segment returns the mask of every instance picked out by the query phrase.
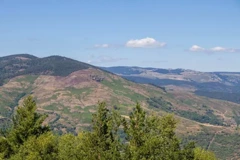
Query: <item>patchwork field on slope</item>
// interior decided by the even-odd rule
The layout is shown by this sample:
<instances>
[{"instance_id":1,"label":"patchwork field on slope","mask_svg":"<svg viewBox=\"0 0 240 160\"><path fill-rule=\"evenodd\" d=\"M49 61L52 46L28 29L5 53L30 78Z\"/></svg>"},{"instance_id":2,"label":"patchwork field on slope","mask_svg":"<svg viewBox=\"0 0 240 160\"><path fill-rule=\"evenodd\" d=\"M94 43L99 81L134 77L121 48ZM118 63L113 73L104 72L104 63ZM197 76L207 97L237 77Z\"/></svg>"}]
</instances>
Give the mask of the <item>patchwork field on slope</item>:
<instances>
[{"instance_id":1,"label":"patchwork field on slope","mask_svg":"<svg viewBox=\"0 0 240 160\"><path fill-rule=\"evenodd\" d=\"M0 87L1 98L1 113L3 117L8 117L13 113L14 109L23 99L27 94L32 94L36 100L38 105L38 110L49 115L47 122L58 132L76 132L82 129L89 129L89 123L91 118L91 114L95 112L96 104L100 101L106 101L109 107L113 107L119 110L123 116L130 112L137 101L141 103L144 108L150 112L161 115L167 112L176 114L179 121L178 132L181 137L185 138L190 134L189 138L201 142L200 145L207 147L209 145L206 137L212 138L216 134L223 137L232 136L238 133L235 131L236 123L234 120L232 111L239 113L237 104L200 97L197 97L191 94L180 92L167 93L160 89L150 85L140 85L125 80L117 76L106 73L96 69L88 69L75 72L66 77L39 75L40 76L33 75L21 76L13 78L7 83ZM221 144L214 141L210 147ZM203 136L206 141L201 141ZM101 81L96 77L100 77Z\"/></svg>"},{"instance_id":2,"label":"patchwork field on slope","mask_svg":"<svg viewBox=\"0 0 240 160\"><path fill-rule=\"evenodd\" d=\"M237 153L240 148L232 139L238 138L238 130L235 129L240 122L240 105L234 103L197 96L190 92L175 88L167 92L161 88L155 86L144 84L137 84L126 80L118 76L101 70L91 66L87 66L87 68L82 68L78 70L71 68L71 73L66 76L60 75L55 75L55 69L48 73L48 69L41 73L34 71L28 74L23 74L9 78L4 80L4 85L0 86L0 108L1 122L7 121L12 115L15 109L27 95L33 95L38 105L38 111L49 115L47 121L55 131L60 133L65 132L76 132L83 129L89 129L90 125L91 115L95 112L97 103L102 101L106 101L109 108L113 108L117 110L124 116L128 115L131 111L134 105L138 102L150 113L159 114L174 113L179 121L177 132L184 139L194 139L202 146L211 149L224 158L231 157L233 152ZM231 149L223 152L226 145ZM56 57L64 62L63 58Z\"/></svg>"}]
</instances>

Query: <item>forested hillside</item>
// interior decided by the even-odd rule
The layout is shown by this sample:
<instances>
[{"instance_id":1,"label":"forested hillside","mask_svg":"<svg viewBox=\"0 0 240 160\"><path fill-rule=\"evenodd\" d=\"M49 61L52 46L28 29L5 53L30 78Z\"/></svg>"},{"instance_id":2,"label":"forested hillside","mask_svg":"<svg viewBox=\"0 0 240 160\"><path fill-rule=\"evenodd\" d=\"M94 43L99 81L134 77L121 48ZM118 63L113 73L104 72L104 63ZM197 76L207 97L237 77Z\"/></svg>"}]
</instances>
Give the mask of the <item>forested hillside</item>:
<instances>
[{"instance_id":1,"label":"forested hillside","mask_svg":"<svg viewBox=\"0 0 240 160\"><path fill-rule=\"evenodd\" d=\"M0 58L0 85L1 85L7 80L16 76L25 75L27 74L38 75L40 74L45 75L66 76L75 71L81 70L82 69L86 69L90 67L90 65L74 60L65 57L57 56L52 56L44 58L39 58L31 55L25 54L17 54L19 55L14 55L3 57Z\"/></svg>"}]
</instances>

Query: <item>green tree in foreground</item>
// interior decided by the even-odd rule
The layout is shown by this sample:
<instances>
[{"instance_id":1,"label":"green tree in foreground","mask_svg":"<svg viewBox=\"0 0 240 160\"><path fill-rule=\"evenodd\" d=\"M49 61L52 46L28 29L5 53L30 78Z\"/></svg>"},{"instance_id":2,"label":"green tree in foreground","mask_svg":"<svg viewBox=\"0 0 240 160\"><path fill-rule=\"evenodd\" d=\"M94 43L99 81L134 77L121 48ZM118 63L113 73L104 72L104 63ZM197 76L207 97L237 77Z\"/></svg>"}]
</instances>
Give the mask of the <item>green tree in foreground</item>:
<instances>
[{"instance_id":1,"label":"green tree in foreground","mask_svg":"<svg viewBox=\"0 0 240 160\"><path fill-rule=\"evenodd\" d=\"M45 133L50 131L50 128L47 126L43 126L42 124L45 119L48 116L37 113L36 110L37 109L35 101L33 100L31 96L29 96L24 100L23 105L18 107L16 114L13 118L13 123L12 127L9 132L4 135L6 136L1 137L0 140L0 150L2 158L7 158L16 153L19 149L22 144L29 139L29 137L33 136L37 137Z\"/></svg>"},{"instance_id":2,"label":"green tree in foreground","mask_svg":"<svg viewBox=\"0 0 240 160\"><path fill-rule=\"evenodd\" d=\"M181 149L179 141L175 134L176 122L172 115L168 115L161 118L153 115L148 117L138 103L135 109L130 116L130 120L128 122L125 118L123 121L124 126L124 130L127 135L126 139L129 143L126 148L126 159L141 160L145 159L152 160L163 160L168 159L174 160L189 159L189 160L194 158L194 154L193 149L196 147L192 144L189 144L187 148Z\"/></svg>"},{"instance_id":3,"label":"green tree in foreground","mask_svg":"<svg viewBox=\"0 0 240 160\"><path fill-rule=\"evenodd\" d=\"M168 115L160 118L160 117L153 115L147 115L138 103L135 108L128 118L122 118L117 112L109 110L104 103L99 103L97 111L93 116L92 121L92 131L88 132L81 132L76 136L70 133L63 135L56 135L51 132L47 126L43 126L42 124L46 117L46 116L36 113L36 104L30 96L24 102L22 107L18 107L16 114L13 119L13 125L7 133L0 137L0 159L25 160L95 160L216 160L215 155L211 152L195 147L194 143L190 143L184 147L181 147L180 142L175 134L176 122L172 115ZM125 138L120 139L120 131L122 134Z\"/></svg>"},{"instance_id":4,"label":"green tree in foreground","mask_svg":"<svg viewBox=\"0 0 240 160\"><path fill-rule=\"evenodd\" d=\"M83 140L83 138L87 138L88 137L84 135L86 134L81 133L77 136L75 136L71 134L66 134L59 137L58 146L58 159L61 160L65 160L70 159L72 160L87 159L83 157L87 157L86 154L86 147L84 147Z\"/></svg>"},{"instance_id":5,"label":"green tree in foreground","mask_svg":"<svg viewBox=\"0 0 240 160\"><path fill-rule=\"evenodd\" d=\"M93 113L92 124L92 132L84 135L90 137L84 139L83 138L84 142L86 149L87 147L87 152L91 152L87 155L86 159L109 159L116 160L121 159L121 155L120 153L122 146L120 142L120 139L118 135L119 128L121 124L121 120L120 115L115 112L112 112L108 109L107 108L105 103L99 103L98 109L96 113L94 115Z\"/></svg>"},{"instance_id":6,"label":"green tree in foreground","mask_svg":"<svg viewBox=\"0 0 240 160\"><path fill-rule=\"evenodd\" d=\"M214 153L210 151L207 151L198 147L198 149L197 147L194 151L194 160L216 160L217 159Z\"/></svg>"},{"instance_id":7,"label":"green tree in foreground","mask_svg":"<svg viewBox=\"0 0 240 160\"><path fill-rule=\"evenodd\" d=\"M43 133L43 134L37 137L38 136L32 136L26 141L18 148L18 152L10 157L11 160L57 160L58 158L57 146L58 146L57 140L57 136L54 135L50 132L46 132L48 133Z\"/></svg>"}]
</instances>

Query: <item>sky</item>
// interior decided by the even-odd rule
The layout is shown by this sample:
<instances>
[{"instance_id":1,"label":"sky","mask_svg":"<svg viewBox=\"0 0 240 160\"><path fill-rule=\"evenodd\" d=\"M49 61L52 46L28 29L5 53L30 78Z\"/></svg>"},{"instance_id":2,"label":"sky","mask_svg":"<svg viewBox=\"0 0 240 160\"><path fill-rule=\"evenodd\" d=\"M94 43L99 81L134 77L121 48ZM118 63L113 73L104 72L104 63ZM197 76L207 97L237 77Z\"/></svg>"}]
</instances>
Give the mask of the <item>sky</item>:
<instances>
[{"instance_id":1,"label":"sky","mask_svg":"<svg viewBox=\"0 0 240 160\"><path fill-rule=\"evenodd\" d=\"M166 68L181 68L202 71L240 71L240 0L129 0L20 0L0 0L0 57L13 54L27 53L40 57L44 57L52 55L59 55L71 58L98 66L132 66Z\"/></svg>"}]
</instances>

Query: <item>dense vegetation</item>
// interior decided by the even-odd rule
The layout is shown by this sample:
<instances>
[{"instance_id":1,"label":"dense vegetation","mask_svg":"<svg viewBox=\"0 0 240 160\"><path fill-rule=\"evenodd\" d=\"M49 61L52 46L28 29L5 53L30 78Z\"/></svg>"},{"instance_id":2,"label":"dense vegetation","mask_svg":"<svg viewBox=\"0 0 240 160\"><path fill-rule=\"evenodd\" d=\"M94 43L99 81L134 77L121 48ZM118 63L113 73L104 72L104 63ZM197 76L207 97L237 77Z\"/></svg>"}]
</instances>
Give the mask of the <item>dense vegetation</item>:
<instances>
[{"instance_id":1,"label":"dense vegetation","mask_svg":"<svg viewBox=\"0 0 240 160\"><path fill-rule=\"evenodd\" d=\"M158 108L166 112L170 113L174 113L181 116L198 122L203 123L208 123L216 125L224 125L223 122L224 121L220 119L215 115L213 114L213 110L209 109L207 109L205 114L203 115L199 114L196 112L182 110L178 110L174 108L174 107L171 103L166 101L161 97L151 97L153 98L148 98L147 101L150 107L151 106L155 108ZM237 117L239 116L235 115L235 119L237 119ZM206 105L205 107L207 107Z\"/></svg>"},{"instance_id":2,"label":"dense vegetation","mask_svg":"<svg viewBox=\"0 0 240 160\"><path fill-rule=\"evenodd\" d=\"M212 110L208 109L205 115L201 115L196 112L186 111L177 111L178 114L183 117L196 121L202 123L207 123L215 125L224 125L223 122L224 121L220 119L215 115L214 115Z\"/></svg>"},{"instance_id":3,"label":"dense vegetation","mask_svg":"<svg viewBox=\"0 0 240 160\"><path fill-rule=\"evenodd\" d=\"M211 98L217 99L224 100L236 103L239 103L240 105L240 93L223 92L219 92L203 91L199 90L194 92L196 93L196 94L201 96L205 96Z\"/></svg>"},{"instance_id":4,"label":"dense vegetation","mask_svg":"<svg viewBox=\"0 0 240 160\"><path fill-rule=\"evenodd\" d=\"M239 159L240 154L239 151L239 145L240 138L239 133L231 134L231 135L227 133L223 132L219 132L219 133L215 135L215 133L207 133L201 132L195 135L191 135L184 138L183 137L183 142L194 141L195 141L197 145L202 146L203 148L212 150L220 159L230 159L229 156L232 159ZM214 141L211 140L214 138Z\"/></svg>"},{"instance_id":5,"label":"dense vegetation","mask_svg":"<svg viewBox=\"0 0 240 160\"><path fill-rule=\"evenodd\" d=\"M161 97L151 97L153 98L148 98L147 101L147 103L151 106L155 108L159 108L167 112L173 112L173 107L171 103L166 101Z\"/></svg>"},{"instance_id":6,"label":"dense vegetation","mask_svg":"<svg viewBox=\"0 0 240 160\"><path fill-rule=\"evenodd\" d=\"M3 159L22 159L33 160L37 159L41 160L56 159L66 160L83 159L94 160L99 159L103 160L110 159L119 160L123 159L136 160L192 160L212 160L216 159L214 153L195 147L194 143L189 143L184 146L180 145L180 142L175 133L176 122L172 115L168 115L161 118L154 115L147 115L138 103L129 116L129 118L123 118L114 110L107 109L106 104L102 103L99 104L97 112L93 115L91 132L81 132L76 135L71 134L57 135L53 134L49 127L43 124L46 116L36 112L36 104L30 96L24 100L23 106L19 107L18 108L12 122L12 126L2 132L0 139L0 157Z\"/></svg>"},{"instance_id":7,"label":"dense vegetation","mask_svg":"<svg viewBox=\"0 0 240 160\"><path fill-rule=\"evenodd\" d=\"M239 127L240 123L240 113L234 110L233 112L234 116L233 117L237 125L237 129Z\"/></svg>"}]
</instances>

